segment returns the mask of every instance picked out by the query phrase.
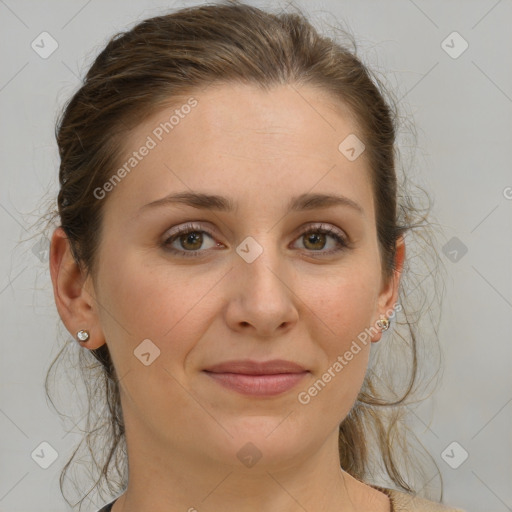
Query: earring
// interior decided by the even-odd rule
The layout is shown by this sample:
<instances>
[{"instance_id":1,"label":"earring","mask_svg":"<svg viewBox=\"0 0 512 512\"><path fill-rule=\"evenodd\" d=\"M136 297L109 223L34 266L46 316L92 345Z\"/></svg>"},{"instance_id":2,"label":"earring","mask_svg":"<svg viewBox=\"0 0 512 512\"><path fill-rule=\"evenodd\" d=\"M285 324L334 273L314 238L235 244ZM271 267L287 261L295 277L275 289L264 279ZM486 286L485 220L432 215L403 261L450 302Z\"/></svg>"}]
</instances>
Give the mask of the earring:
<instances>
[{"instance_id":1,"label":"earring","mask_svg":"<svg viewBox=\"0 0 512 512\"><path fill-rule=\"evenodd\" d=\"M382 331L386 331L389 327L390 326L390 322L387 318L383 317L381 317L381 319L377 321L377 325Z\"/></svg>"},{"instance_id":2,"label":"earring","mask_svg":"<svg viewBox=\"0 0 512 512\"><path fill-rule=\"evenodd\" d=\"M77 337L80 343L81 342L86 342L88 341L90 336L88 331L83 329L77 332Z\"/></svg>"}]
</instances>

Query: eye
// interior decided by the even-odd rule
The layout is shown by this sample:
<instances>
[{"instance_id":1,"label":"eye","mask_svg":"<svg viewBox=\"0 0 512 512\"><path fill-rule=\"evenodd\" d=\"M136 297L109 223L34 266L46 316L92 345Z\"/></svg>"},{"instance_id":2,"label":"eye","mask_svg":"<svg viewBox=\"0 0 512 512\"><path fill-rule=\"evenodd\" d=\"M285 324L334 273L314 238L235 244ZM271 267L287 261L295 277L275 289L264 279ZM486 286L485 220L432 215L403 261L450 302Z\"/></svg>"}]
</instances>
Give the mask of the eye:
<instances>
[{"instance_id":1,"label":"eye","mask_svg":"<svg viewBox=\"0 0 512 512\"><path fill-rule=\"evenodd\" d=\"M193 224L186 224L177 229L174 233L165 240L163 244L164 248L172 253L188 257L200 256L200 253L205 251L200 251L205 241L205 235L212 240L208 248L222 246L222 244L213 241L213 235L201 228L201 226Z\"/></svg>"},{"instance_id":2,"label":"eye","mask_svg":"<svg viewBox=\"0 0 512 512\"><path fill-rule=\"evenodd\" d=\"M208 249L224 247L221 243L215 241L212 234L208 231L204 230L200 225L190 223L179 227L164 241L162 245L165 250L177 255L187 257L198 257ZM298 240L303 240L303 247L307 252L320 253L320 255L330 255L346 249L350 247L349 242L341 232L329 226L320 225L318 226L309 226L300 233ZM210 238L210 243L204 248L204 243ZM332 247L328 250L323 250L328 245ZM332 240L329 245L329 238Z\"/></svg>"},{"instance_id":3,"label":"eye","mask_svg":"<svg viewBox=\"0 0 512 512\"><path fill-rule=\"evenodd\" d=\"M322 255L329 255L349 248L349 242L341 232L331 227L326 227L323 225L318 226L310 226L300 234L298 240L302 240L304 248L308 250L308 252L321 252ZM324 251L322 250L328 245L328 239L330 238L335 242L331 242L331 249Z\"/></svg>"}]
</instances>

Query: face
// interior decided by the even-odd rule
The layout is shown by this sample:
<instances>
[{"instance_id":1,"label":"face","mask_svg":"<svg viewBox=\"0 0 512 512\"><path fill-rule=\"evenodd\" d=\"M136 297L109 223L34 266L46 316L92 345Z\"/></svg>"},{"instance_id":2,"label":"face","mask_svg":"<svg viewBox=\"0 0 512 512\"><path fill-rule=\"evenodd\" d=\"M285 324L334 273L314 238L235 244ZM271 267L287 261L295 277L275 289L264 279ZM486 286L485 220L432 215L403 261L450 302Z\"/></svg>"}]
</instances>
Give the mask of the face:
<instances>
[{"instance_id":1,"label":"face","mask_svg":"<svg viewBox=\"0 0 512 512\"><path fill-rule=\"evenodd\" d=\"M261 453L266 464L284 463L301 454L314 453L336 430L355 402L365 375L371 342L357 342L358 336L377 321L396 301L396 283L383 281L375 222L375 208L365 153L351 162L338 148L343 139L359 132L349 115L328 96L312 88L281 86L267 93L246 85L221 85L192 95L194 99L166 108L137 127L126 142L126 161L137 152L121 181L107 188L97 276L85 284L93 299L90 319L95 339L107 341L119 380L127 435L150 440L163 453L180 454L194 460L212 460L238 466L240 455ZM259 362L282 360L298 365L302 370L279 367L254 371L260 376L239 375L252 371L246 367L213 369L221 363L249 360ZM307 195L340 196L342 201L308 200ZM171 128L163 124L177 111ZM181 193L181 200L161 199Z\"/></svg>"}]
</instances>

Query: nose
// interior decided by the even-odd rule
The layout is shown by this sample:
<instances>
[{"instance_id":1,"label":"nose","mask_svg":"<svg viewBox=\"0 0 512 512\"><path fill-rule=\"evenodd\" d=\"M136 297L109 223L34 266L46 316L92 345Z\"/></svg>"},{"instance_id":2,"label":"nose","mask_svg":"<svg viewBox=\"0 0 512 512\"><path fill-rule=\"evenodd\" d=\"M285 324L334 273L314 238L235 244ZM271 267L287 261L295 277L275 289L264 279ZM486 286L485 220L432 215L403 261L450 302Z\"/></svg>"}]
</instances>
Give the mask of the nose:
<instances>
[{"instance_id":1,"label":"nose","mask_svg":"<svg viewBox=\"0 0 512 512\"><path fill-rule=\"evenodd\" d=\"M293 293L293 273L290 268L286 268L286 261L276 252L265 247L263 251L255 260L250 263L241 258L236 263L230 275L229 300L226 312L226 321L231 329L243 333L250 333L254 336L271 337L281 335L289 330L297 323L299 315L296 305L299 298Z\"/></svg>"}]
</instances>

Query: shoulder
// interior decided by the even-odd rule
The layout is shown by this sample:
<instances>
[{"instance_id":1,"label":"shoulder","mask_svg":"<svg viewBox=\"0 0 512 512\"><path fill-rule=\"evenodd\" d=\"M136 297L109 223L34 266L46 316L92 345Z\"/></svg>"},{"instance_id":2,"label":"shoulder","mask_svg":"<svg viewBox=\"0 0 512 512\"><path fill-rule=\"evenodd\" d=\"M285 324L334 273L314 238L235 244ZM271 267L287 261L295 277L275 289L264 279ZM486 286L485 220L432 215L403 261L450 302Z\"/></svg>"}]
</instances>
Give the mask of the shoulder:
<instances>
[{"instance_id":1,"label":"shoulder","mask_svg":"<svg viewBox=\"0 0 512 512\"><path fill-rule=\"evenodd\" d=\"M400 491L376 486L371 486L383 492L389 497L393 507L391 512L464 512L462 509L449 507L445 505Z\"/></svg>"}]
</instances>

